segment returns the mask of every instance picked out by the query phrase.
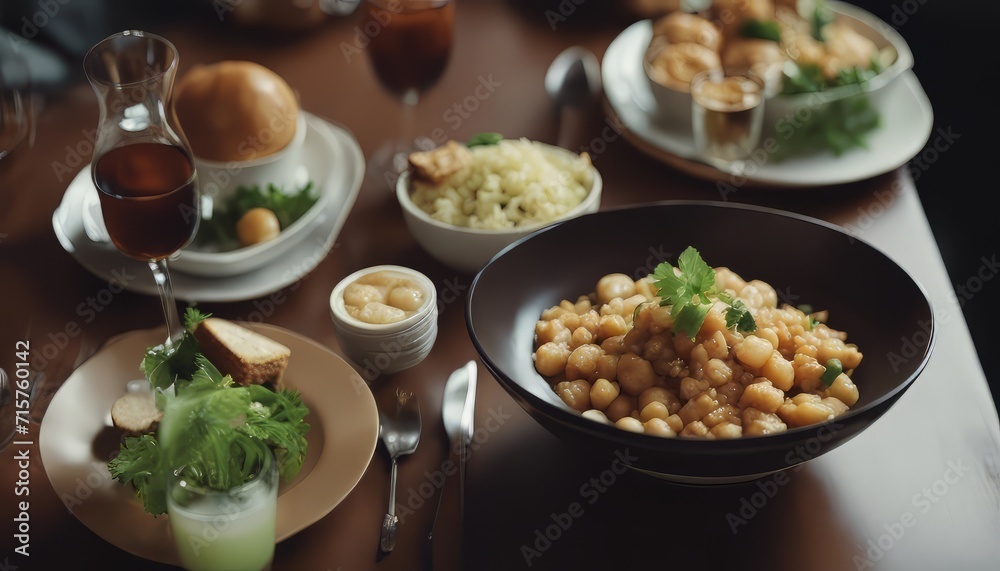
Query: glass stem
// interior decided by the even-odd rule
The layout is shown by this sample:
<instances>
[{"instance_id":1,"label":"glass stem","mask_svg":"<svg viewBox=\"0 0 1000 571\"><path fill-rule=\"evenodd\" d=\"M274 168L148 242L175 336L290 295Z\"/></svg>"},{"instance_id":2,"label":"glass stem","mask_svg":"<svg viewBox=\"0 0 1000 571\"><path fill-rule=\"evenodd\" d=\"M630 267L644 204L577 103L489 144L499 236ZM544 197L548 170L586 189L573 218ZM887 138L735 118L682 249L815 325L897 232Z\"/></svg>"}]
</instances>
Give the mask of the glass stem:
<instances>
[{"instance_id":1,"label":"glass stem","mask_svg":"<svg viewBox=\"0 0 1000 571\"><path fill-rule=\"evenodd\" d=\"M415 89L410 89L404 93L401 99L401 131L393 159L393 165L396 169L398 173L406 169L408 156L411 151L416 137L416 111L419 100L419 92Z\"/></svg>"},{"instance_id":2,"label":"glass stem","mask_svg":"<svg viewBox=\"0 0 1000 571\"><path fill-rule=\"evenodd\" d=\"M161 260L149 262L160 296L167 327L168 335L166 342L166 347L168 354L182 341L184 330L180 321L173 293L166 258Z\"/></svg>"}]
</instances>

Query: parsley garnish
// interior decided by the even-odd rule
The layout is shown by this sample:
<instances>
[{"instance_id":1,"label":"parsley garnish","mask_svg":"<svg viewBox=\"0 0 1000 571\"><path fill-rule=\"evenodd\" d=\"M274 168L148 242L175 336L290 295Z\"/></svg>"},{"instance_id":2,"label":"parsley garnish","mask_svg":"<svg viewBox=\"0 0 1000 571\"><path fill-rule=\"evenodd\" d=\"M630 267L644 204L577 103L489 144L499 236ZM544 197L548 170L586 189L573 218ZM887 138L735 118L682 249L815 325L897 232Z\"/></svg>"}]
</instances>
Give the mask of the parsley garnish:
<instances>
[{"instance_id":1,"label":"parsley garnish","mask_svg":"<svg viewBox=\"0 0 1000 571\"><path fill-rule=\"evenodd\" d=\"M756 330L756 323L752 314L741 300L735 300L726 312L726 324L727 328L735 328L740 331L748 332L752 332Z\"/></svg>"},{"instance_id":2,"label":"parsley garnish","mask_svg":"<svg viewBox=\"0 0 1000 571\"><path fill-rule=\"evenodd\" d=\"M756 331L756 324L748 308L739 300L734 301L724 292L719 292L715 286L715 271L701 257L697 250L690 246L679 256L677 269L667 262L660 263L654 270L654 284L661 299L660 306L670 306L675 330L684 333L692 340L700 329L715 298L722 300L730 305L726 312L727 327L736 327L738 331L751 332Z\"/></svg>"},{"instance_id":3,"label":"parsley garnish","mask_svg":"<svg viewBox=\"0 0 1000 571\"><path fill-rule=\"evenodd\" d=\"M495 145L504 139L502 134L494 132L483 132L475 135L465 144L469 148L477 146Z\"/></svg>"}]
</instances>

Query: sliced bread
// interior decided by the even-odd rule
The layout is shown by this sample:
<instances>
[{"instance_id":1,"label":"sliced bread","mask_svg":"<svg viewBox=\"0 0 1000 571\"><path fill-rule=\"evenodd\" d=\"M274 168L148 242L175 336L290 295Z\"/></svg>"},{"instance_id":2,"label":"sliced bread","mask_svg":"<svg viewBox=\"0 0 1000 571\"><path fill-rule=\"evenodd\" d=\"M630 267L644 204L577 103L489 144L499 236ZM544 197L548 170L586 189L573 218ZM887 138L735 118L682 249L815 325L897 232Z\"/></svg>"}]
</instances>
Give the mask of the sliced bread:
<instances>
[{"instance_id":1,"label":"sliced bread","mask_svg":"<svg viewBox=\"0 0 1000 571\"><path fill-rule=\"evenodd\" d=\"M267 385L274 389L281 389L283 376L288 364L291 352L289 348L266 336L226 319L211 317L201 322L195 330L194 335L200 346L201 352L218 368L221 373L230 375L236 383L243 385L258 384Z\"/></svg>"}]
</instances>

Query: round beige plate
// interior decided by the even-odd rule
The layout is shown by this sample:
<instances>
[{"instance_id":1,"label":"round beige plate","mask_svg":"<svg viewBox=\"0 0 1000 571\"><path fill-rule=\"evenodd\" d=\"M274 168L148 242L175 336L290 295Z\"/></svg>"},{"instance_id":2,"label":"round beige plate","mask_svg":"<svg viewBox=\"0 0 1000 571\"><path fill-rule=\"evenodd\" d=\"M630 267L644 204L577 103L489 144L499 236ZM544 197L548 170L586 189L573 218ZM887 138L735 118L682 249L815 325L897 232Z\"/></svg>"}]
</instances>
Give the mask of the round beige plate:
<instances>
[{"instance_id":1,"label":"round beige plate","mask_svg":"<svg viewBox=\"0 0 1000 571\"><path fill-rule=\"evenodd\" d=\"M179 565L166 516L153 517L145 512L133 489L110 478L106 463L119 447L118 431L111 425L110 410L114 401L125 392L127 381L142 378L138 367L146 348L163 342L163 328L125 333L115 338L71 374L53 398L42 421L39 437L41 459L53 488L74 515L97 535L122 549L145 559ZM368 467L378 440L378 414L374 397L360 375L340 357L328 349L291 331L272 326L255 324L254 329L291 348L291 357L285 376L286 386L298 390L310 412L306 420L309 424L307 458L297 478L280 487L277 510L277 541L285 540L325 516L351 492Z\"/></svg>"}]
</instances>

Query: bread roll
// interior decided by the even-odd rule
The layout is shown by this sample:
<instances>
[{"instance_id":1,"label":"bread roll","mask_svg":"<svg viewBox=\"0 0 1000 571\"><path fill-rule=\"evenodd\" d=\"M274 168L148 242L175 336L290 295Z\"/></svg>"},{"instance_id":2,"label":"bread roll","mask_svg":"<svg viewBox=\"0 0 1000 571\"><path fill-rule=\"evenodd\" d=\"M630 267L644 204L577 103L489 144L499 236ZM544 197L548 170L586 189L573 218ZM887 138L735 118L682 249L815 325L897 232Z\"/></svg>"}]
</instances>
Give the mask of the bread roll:
<instances>
[{"instance_id":1,"label":"bread roll","mask_svg":"<svg viewBox=\"0 0 1000 571\"><path fill-rule=\"evenodd\" d=\"M271 155L285 148L294 137L299 110L298 102L294 92L284 79L269 69L255 62L234 60L195 66L184 75L175 87L174 110L195 156L204 160L219 162L246 161Z\"/></svg>"}]
</instances>

